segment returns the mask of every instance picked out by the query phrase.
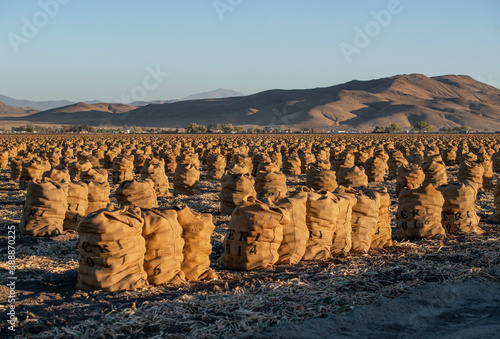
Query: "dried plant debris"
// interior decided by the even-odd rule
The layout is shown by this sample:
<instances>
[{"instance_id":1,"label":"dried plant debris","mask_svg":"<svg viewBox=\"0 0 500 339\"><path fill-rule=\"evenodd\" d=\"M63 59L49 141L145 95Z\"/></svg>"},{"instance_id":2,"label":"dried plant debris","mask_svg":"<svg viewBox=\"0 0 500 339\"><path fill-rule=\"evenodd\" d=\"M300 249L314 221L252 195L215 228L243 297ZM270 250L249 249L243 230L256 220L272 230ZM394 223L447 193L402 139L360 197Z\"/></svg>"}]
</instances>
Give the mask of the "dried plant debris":
<instances>
[{"instance_id":1,"label":"dried plant debris","mask_svg":"<svg viewBox=\"0 0 500 339\"><path fill-rule=\"evenodd\" d=\"M2 249L7 248L7 225L16 225L16 314L18 321L15 334L8 330L5 322L0 325L0 336L47 338L145 337L158 338L218 338L258 332L284 322L295 322L337 314L343 314L361 305L369 305L381 297L396 298L409 289L430 283L457 282L473 278L496 281L500 278L490 273L492 267L500 265L500 224L489 219L495 210L493 192L487 190L479 193L476 200L477 211L484 234L465 234L449 235L443 240L394 241L394 246L385 249L371 250L366 254L341 256L322 261L301 262L295 265L277 265L257 271L227 271L217 262L224 250L222 244L231 216L220 214L220 180L206 178L207 170L202 166L199 187L201 194L158 198L160 208L183 204L198 212L212 214L215 227L212 237L211 267L220 275L220 279L179 285L151 286L141 290L108 293L101 291L87 292L76 289L78 264L77 233L70 230L56 237L42 238L19 236L19 222L26 192L18 189L18 181L10 181L10 169L0 169L0 243ZM386 188L391 197L391 224L394 236L397 201L395 194L395 180L368 184L370 188ZM287 176L287 189L291 196L306 183L305 174ZM0 274L5 282L8 274L7 252L2 250L0 260ZM455 180L458 169L457 165L447 167L449 180ZM4 283L0 287L0 297L6 301L9 290ZM8 305L4 303L0 307L0 311L6 312ZM112 201L117 185L111 185ZM172 192L172 174L167 174ZM112 169L107 169L110 182ZM494 183L499 175L494 174Z\"/></svg>"}]
</instances>

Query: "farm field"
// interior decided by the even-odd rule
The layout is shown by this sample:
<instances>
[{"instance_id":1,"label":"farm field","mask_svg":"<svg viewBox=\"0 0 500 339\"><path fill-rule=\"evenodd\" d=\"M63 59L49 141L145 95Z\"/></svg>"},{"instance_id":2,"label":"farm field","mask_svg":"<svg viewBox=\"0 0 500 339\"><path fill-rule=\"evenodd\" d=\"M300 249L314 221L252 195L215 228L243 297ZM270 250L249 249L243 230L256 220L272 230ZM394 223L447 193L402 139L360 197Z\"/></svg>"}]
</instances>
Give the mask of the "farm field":
<instances>
[{"instance_id":1,"label":"farm field","mask_svg":"<svg viewBox=\"0 0 500 339\"><path fill-rule=\"evenodd\" d=\"M391 199L390 212L393 245L359 254L349 253L324 260L302 261L293 265L276 265L253 271L227 270L218 261L224 251L223 243L231 216L220 213L221 180L208 178L207 157L213 149L230 159L239 152L251 157L259 153L269 153L283 158L295 150L325 155L332 164L348 154L365 153L369 159L377 149L390 154L392 150L400 150L408 160L417 161L413 150L421 153L421 161L433 156L446 157L449 153L482 155L489 154L495 164L499 136L492 134L459 135L451 134L407 135L319 135L76 135L0 136L0 148L25 159L34 156L48 159L55 148L72 149L76 160L93 153L99 148L139 154L149 148L149 157L159 159L172 152L195 152L201 160L199 194L158 197L158 206L164 208L184 204L196 212L212 214L215 227L211 240L210 267L219 275L218 279L175 285L169 284L128 291L85 291L77 289L79 259L77 231L72 230L50 237L23 236L19 227L26 194L12 178L10 166L0 169L0 273L4 282L8 277L7 250L9 226L14 225L16 232L16 332L10 331L5 320L1 325L1 335L40 338L153 337L192 338L249 337L300 337L328 335L369 335L365 328L350 331L331 325L341 319L362 318L365 313L386 312L387 317L377 317L379 335L383 335L384 324L391 337L407 337L446 333L446 328L438 328L430 319L438 318L448 324L462 322L479 328L468 337L493 335L500 320L499 297L500 267L500 223L493 216L495 210L494 191L498 178L497 171L492 174L492 186L479 191L475 203L482 234L465 233L447 234L444 239L396 240L396 215L398 208L396 178L369 183L367 188L386 189ZM307 184L305 171L297 175L286 175L287 196L292 196ZM457 180L460 165L458 160L446 166L447 181ZM114 195L118 185L112 181L112 169L107 168L112 203L118 203ZM10 289L3 283L0 288L0 299L8 300ZM167 173L171 194L173 190L174 173ZM475 301L479 307L473 312L463 307ZM441 303L450 307L439 307L431 303L442 295ZM450 325L449 331L464 331L463 327ZM6 315L9 305L2 303L0 311ZM365 161L359 157L355 160L362 167ZM344 327L356 324L345 319ZM452 315L446 313L451 309L459 313ZM406 307L413 302L420 307ZM485 297L481 300L478 288Z\"/></svg>"}]
</instances>

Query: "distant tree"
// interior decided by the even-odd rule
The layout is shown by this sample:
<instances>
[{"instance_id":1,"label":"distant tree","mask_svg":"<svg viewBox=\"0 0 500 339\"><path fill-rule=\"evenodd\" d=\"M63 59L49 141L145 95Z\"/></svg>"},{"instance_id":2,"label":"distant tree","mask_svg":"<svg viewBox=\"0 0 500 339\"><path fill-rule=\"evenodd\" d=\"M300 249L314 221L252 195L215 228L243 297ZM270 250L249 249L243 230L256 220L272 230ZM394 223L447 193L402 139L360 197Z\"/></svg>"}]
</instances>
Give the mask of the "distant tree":
<instances>
[{"instance_id":1,"label":"distant tree","mask_svg":"<svg viewBox=\"0 0 500 339\"><path fill-rule=\"evenodd\" d=\"M373 133L381 133L385 131L385 129L381 126L375 126L374 131L373 129Z\"/></svg>"},{"instance_id":2,"label":"distant tree","mask_svg":"<svg viewBox=\"0 0 500 339\"><path fill-rule=\"evenodd\" d=\"M433 128L433 126L424 121L422 121L417 123L412 127L417 131L420 132L431 132Z\"/></svg>"},{"instance_id":3,"label":"distant tree","mask_svg":"<svg viewBox=\"0 0 500 339\"><path fill-rule=\"evenodd\" d=\"M31 124L29 124L25 126L25 131L29 133L33 133L33 132L35 129L35 127Z\"/></svg>"},{"instance_id":4,"label":"distant tree","mask_svg":"<svg viewBox=\"0 0 500 339\"><path fill-rule=\"evenodd\" d=\"M250 128L247 128L247 133L254 133L255 131L256 130L252 127L248 127Z\"/></svg>"},{"instance_id":5,"label":"distant tree","mask_svg":"<svg viewBox=\"0 0 500 339\"><path fill-rule=\"evenodd\" d=\"M235 126L234 129L237 133L242 133L244 130L245 129L241 126Z\"/></svg>"},{"instance_id":6,"label":"distant tree","mask_svg":"<svg viewBox=\"0 0 500 339\"><path fill-rule=\"evenodd\" d=\"M266 133L270 133L272 130L272 128L268 126L265 126L263 129L264 132Z\"/></svg>"},{"instance_id":7,"label":"distant tree","mask_svg":"<svg viewBox=\"0 0 500 339\"><path fill-rule=\"evenodd\" d=\"M233 126L230 122L229 124L224 124L220 127L222 127L222 131L225 133L229 133L229 132L233 131Z\"/></svg>"},{"instance_id":8,"label":"distant tree","mask_svg":"<svg viewBox=\"0 0 500 339\"><path fill-rule=\"evenodd\" d=\"M401 131L401 129L397 123L392 123L390 126L390 131L392 132L396 132Z\"/></svg>"},{"instance_id":9,"label":"distant tree","mask_svg":"<svg viewBox=\"0 0 500 339\"><path fill-rule=\"evenodd\" d=\"M199 132L200 125L199 125L196 123L191 123L185 128L187 133L195 133Z\"/></svg>"}]
</instances>

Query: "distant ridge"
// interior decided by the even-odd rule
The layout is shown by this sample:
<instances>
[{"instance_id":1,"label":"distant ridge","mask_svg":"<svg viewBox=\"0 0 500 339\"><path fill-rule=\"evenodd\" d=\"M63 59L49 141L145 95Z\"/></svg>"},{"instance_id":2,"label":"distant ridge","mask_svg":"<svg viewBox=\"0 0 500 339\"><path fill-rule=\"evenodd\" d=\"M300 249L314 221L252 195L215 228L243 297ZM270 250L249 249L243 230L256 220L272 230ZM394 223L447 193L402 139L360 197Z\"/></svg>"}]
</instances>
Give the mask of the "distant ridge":
<instances>
[{"instance_id":1,"label":"distant ridge","mask_svg":"<svg viewBox=\"0 0 500 339\"><path fill-rule=\"evenodd\" d=\"M116 126L129 125L153 127L184 127L193 122L206 125L213 123L231 123L235 125L269 126L299 128L305 127L314 128L319 131L332 130L358 130L371 131L376 126L388 126L392 123L396 123L403 129L410 129L416 122L425 121L434 126L436 130L442 127L454 127L466 125L476 130L500 130L500 90L464 75L446 75L429 78L421 74L409 74L365 81L355 80L330 87L298 90L269 90L251 95L216 99L192 100L144 106L123 113L100 109L75 111L74 107L60 110L56 115L54 111L39 112L28 117L31 122L46 122L64 124L76 124L86 120L91 124L98 125L103 121Z\"/></svg>"}]
</instances>

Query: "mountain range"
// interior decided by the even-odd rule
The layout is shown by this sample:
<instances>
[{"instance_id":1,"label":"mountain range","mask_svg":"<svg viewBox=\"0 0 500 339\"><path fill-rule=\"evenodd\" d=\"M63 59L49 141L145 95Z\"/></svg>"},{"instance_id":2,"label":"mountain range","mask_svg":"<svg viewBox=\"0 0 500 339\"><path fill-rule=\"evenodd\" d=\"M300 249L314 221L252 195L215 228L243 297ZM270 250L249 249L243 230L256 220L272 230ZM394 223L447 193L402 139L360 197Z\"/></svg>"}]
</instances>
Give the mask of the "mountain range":
<instances>
[{"instance_id":1,"label":"mountain range","mask_svg":"<svg viewBox=\"0 0 500 339\"><path fill-rule=\"evenodd\" d=\"M269 126L299 128L305 127L314 128L319 131L332 130L358 130L371 131L376 126L388 126L395 122L403 129L410 129L418 121L426 121L437 129L443 127L455 127L466 125L476 130L500 130L500 90L464 75L447 75L430 77L420 74L406 74L365 81L354 80L346 83L324 88L285 90L269 90L251 95L214 99L190 100L158 104L150 104L140 107L123 105L119 106L107 104L89 105L80 103L33 114L22 118L33 123L40 122L62 124L76 124L87 123L95 126L106 125L120 126L125 125L182 128L193 122L205 125L212 123L230 123L234 125L255 126Z\"/></svg>"},{"instance_id":2,"label":"mountain range","mask_svg":"<svg viewBox=\"0 0 500 339\"><path fill-rule=\"evenodd\" d=\"M47 110L77 104L77 102L67 101L69 100L49 101L40 101L22 100L16 99L0 94L0 103L10 106L21 108L31 108L32 110L39 111ZM221 98L239 96L244 96L241 92L219 88L212 91L194 94L181 99L144 101L135 101L127 104L131 106L144 106L152 103L156 104L171 103L186 100L191 100L215 98ZM87 104L94 104L103 103L101 100L92 100L83 102ZM0 115L4 115L8 110L4 107L0 107Z\"/></svg>"}]
</instances>

